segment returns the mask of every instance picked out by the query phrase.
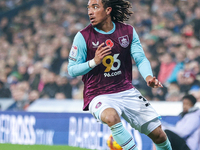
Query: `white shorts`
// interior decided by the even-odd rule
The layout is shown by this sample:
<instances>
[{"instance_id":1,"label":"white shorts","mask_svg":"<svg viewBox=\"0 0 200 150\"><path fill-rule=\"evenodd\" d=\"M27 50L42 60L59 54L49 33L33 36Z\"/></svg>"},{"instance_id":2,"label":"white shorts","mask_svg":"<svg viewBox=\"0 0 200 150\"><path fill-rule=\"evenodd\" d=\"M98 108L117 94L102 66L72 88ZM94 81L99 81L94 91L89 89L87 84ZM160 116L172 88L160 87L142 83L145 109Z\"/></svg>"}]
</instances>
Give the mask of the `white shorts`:
<instances>
[{"instance_id":1,"label":"white shorts","mask_svg":"<svg viewBox=\"0 0 200 150\"><path fill-rule=\"evenodd\" d=\"M152 106L150 104L141 94L137 89L133 88L132 89L117 93L111 94L107 94L96 96L91 102L89 106L89 110L92 115L98 120L96 121L100 121L103 123L101 120L101 113L107 108L113 108L117 111L118 115L122 117L134 128L140 132L145 134L147 135L150 133L161 124L160 120L158 118L160 117L156 112Z\"/></svg>"}]
</instances>

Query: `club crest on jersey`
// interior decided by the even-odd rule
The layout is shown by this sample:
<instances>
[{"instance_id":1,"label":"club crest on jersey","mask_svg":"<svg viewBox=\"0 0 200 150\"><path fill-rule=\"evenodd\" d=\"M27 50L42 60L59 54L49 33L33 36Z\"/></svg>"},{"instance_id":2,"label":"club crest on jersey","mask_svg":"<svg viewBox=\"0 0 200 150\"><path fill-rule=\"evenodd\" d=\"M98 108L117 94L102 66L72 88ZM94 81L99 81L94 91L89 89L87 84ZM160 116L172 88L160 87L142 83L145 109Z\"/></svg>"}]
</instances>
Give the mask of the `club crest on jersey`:
<instances>
[{"instance_id":1,"label":"club crest on jersey","mask_svg":"<svg viewBox=\"0 0 200 150\"><path fill-rule=\"evenodd\" d=\"M118 38L120 45L124 48L128 47L129 45L129 39L128 35L123 36Z\"/></svg>"},{"instance_id":2,"label":"club crest on jersey","mask_svg":"<svg viewBox=\"0 0 200 150\"><path fill-rule=\"evenodd\" d=\"M99 45L99 41L95 42L97 43L92 42L93 48L97 48Z\"/></svg>"},{"instance_id":3,"label":"club crest on jersey","mask_svg":"<svg viewBox=\"0 0 200 150\"><path fill-rule=\"evenodd\" d=\"M100 102L99 101L95 107L97 109L103 104Z\"/></svg>"},{"instance_id":4,"label":"club crest on jersey","mask_svg":"<svg viewBox=\"0 0 200 150\"><path fill-rule=\"evenodd\" d=\"M70 56L72 57L76 57L77 55L78 47L74 45L73 45L70 52Z\"/></svg>"}]
</instances>

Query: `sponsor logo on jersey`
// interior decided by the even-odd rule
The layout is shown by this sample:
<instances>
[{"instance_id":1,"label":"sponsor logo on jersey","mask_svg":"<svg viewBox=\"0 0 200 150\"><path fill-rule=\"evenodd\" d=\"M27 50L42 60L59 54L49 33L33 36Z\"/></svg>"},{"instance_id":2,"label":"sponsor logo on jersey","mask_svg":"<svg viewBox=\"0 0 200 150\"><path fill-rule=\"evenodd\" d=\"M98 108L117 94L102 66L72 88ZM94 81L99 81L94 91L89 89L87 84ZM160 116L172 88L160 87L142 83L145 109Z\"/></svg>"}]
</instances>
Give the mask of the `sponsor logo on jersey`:
<instances>
[{"instance_id":1,"label":"sponsor logo on jersey","mask_svg":"<svg viewBox=\"0 0 200 150\"><path fill-rule=\"evenodd\" d=\"M114 44L111 39L107 39L109 40L105 40L107 41L105 42L108 47L109 45L111 49L114 45Z\"/></svg>"},{"instance_id":2,"label":"sponsor logo on jersey","mask_svg":"<svg viewBox=\"0 0 200 150\"><path fill-rule=\"evenodd\" d=\"M70 52L70 57L74 58L75 57L77 56L78 47L74 45L73 45Z\"/></svg>"},{"instance_id":3,"label":"sponsor logo on jersey","mask_svg":"<svg viewBox=\"0 0 200 150\"><path fill-rule=\"evenodd\" d=\"M122 72L121 71L117 71L117 72L108 73L104 73L104 77L114 77L122 74Z\"/></svg>"},{"instance_id":4,"label":"sponsor logo on jersey","mask_svg":"<svg viewBox=\"0 0 200 150\"><path fill-rule=\"evenodd\" d=\"M95 42L97 43L92 42L93 48L97 48L99 45L99 41Z\"/></svg>"},{"instance_id":5,"label":"sponsor logo on jersey","mask_svg":"<svg viewBox=\"0 0 200 150\"><path fill-rule=\"evenodd\" d=\"M123 36L118 38L120 45L124 48L128 47L129 45L129 39L128 35Z\"/></svg>"}]
</instances>

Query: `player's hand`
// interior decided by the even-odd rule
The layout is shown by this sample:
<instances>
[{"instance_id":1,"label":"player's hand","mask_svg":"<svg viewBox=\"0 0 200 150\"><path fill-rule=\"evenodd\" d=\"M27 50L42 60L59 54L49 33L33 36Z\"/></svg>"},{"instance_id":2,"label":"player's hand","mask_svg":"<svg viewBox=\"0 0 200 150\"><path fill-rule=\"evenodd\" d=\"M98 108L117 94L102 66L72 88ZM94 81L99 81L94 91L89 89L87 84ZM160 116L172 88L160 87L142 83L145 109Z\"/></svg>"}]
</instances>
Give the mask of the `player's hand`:
<instances>
[{"instance_id":1,"label":"player's hand","mask_svg":"<svg viewBox=\"0 0 200 150\"><path fill-rule=\"evenodd\" d=\"M154 77L148 76L146 79L147 85L150 87L154 88L163 87L163 86L160 81L157 81L159 80Z\"/></svg>"},{"instance_id":2,"label":"player's hand","mask_svg":"<svg viewBox=\"0 0 200 150\"><path fill-rule=\"evenodd\" d=\"M95 53L95 55L94 60L97 65L101 63L104 57L110 54L111 54L111 50L110 46L108 46L102 47L106 44L104 43L103 43L99 45Z\"/></svg>"}]
</instances>

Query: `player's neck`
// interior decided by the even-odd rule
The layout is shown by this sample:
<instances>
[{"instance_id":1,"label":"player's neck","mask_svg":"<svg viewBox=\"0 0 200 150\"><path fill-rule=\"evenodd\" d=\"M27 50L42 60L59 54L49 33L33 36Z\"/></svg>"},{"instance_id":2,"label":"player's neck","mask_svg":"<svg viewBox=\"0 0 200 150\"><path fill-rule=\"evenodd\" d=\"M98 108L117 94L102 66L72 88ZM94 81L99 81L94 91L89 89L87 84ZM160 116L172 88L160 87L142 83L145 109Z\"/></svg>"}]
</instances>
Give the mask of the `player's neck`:
<instances>
[{"instance_id":1,"label":"player's neck","mask_svg":"<svg viewBox=\"0 0 200 150\"><path fill-rule=\"evenodd\" d=\"M112 30L114 26L113 25L112 21L110 20L106 20L106 21L98 25L100 26L97 26L97 29L101 30L105 32L108 32Z\"/></svg>"}]
</instances>

